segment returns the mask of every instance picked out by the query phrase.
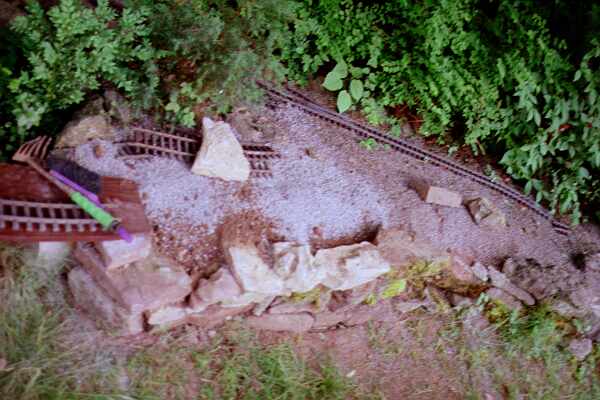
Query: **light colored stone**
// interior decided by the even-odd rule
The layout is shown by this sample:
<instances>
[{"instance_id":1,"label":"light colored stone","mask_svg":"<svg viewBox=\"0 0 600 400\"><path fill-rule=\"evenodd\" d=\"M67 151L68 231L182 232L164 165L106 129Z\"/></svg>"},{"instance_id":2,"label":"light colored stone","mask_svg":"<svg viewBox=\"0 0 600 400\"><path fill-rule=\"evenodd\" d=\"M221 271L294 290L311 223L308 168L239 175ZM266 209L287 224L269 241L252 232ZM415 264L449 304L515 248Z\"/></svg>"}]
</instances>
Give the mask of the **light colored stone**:
<instances>
[{"instance_id":1,"label":"light colored stone","mask_svg":"<svg viewBox=\"0 0 600 400\"><path fill-rule=\"evenodd\" d=\"M261 257L257 248L251 244L239 244L225 248L226 255L231 267L233 274L242 287L244 291L253 292L268 295L280 295L285 293L283 279L272 270Z\"/></svg>"},{"instance_id":2,"label":"light colored stone","mask_svg":"<svg viewBox=\"0 0 600 400\"><path fill-rule=\"evenodd\" d=\"M458 294L454 293L452 293L449 297L450 303L451 303L453 307L464 308L472 306L475 302L474 300L468 297L462 296Z\"/></svg>"},{"instance_id":3,"label":"light colored stone","mask_svg":"<svg viewBox=\"0 0 600 400\"><path fill-rule=\"evenodd\" d=\"M316 269L321 269L326 273L322 284L333 290L346 290L369 282L390 271L390 265L381 255L376 246L367 242L347 246L341 246L330 249L319 250L315 257L314 264Z\"/></svg>"},{"instance_id":4,"label":"light colored stone","mask_svg":"<svg viewBox=\"0 0 600 400\"><path fill-rule=\"evenodd\" d=\"M501 289L497 288L489 288L485 293L490 299L495 300L500 302L512 310L518 310L520 311L523 307L520 301L515 297Z\"/></svg>"},{"instance_id":5,"label":"light colored stone","mask_svg":"<svg viewBox=\"0 0 600 400\"><path fill-rule=\"evenodd\" d=\"M227 308L216 305L212 305L201 312L188 315L187 319L187 323L192 324L205 329L212 329L222 324L227 320L235 316L242 314L251 310L253 306L249 305L238 307L233 307Z\"/></svg>"},{"instance_id":6,"label":"light colored stone","mask_svg":"<svg viewBox=\"0 0 600 400\"><path fill-rule=\"evenodd\" d=\"M572 305L567 301L563 300L556 300L549 303L550 310L566 318L580 318L584 316L586 312L583 310L577 308Z\"/></svg>"},{"instance_id":7,"label":"light colored stone","mask_svg":"<svg viewBox=\"0 0 600 400\"><path fill-rule=\"evenodd\" d=\"M73 246L71 242L40 242L36 244L35 265L49 270L53 270L63 265L70 254Z\"/></svg>"},{"instance_id":8,"label":"light colored stone","mask_svg":"<svg viewBox=\"0 0 600 400\"><path fill-rule=\"evenodd\" d=\"M147 321L149 325L156 326L170 326L179 324L184 322L188 314L188 310L185 306L181 305L169 305L153 311L147 312Z\"/></svg>"},{"instance_id":9,"label":"light colored stone","mask_svg":"<svg viewBox=\"0 0 600 400\"><path fill-rule=\"evenodd\" d=\"M413 183L414 188L423 200L428 203L451 207L462 207L462 197L460 194L441 187L432 186L425 182L422 181Z\"/></svg>"},{"instance_id":10,"label":"light colored stone","mask_svg":"<svg viewBox=\"0 0 600 400\"><path fill-rule=\"evenodd\" d=\"M531 306L535 304L535 300L529 293L522 289L511 283L507 276L503 273L499 271L494 268L489 268L488 270L492 285L503 290L528 305Z\"/></svg>"},{"instance_id":11,"label":"light colored stone","mask_svg":"<svg viewBox=\"0 0 600 400\"><path fill-rule=\"evenodd\" d=\"M571 301L576 307L585 311L593 313L596 317L600 317L600 291L596 288L590 285L586 285L578 288L569 294L569 297Z\"/></svg>"},{"instance_id":12,"label":"light colored stone","mask_svg":"<svg viewBox=\"0 0 600 400\"><path fill-rule=\"evenodd\" d=\"M396 312L403 313L409 313L417 309L422 307L426 307L429 303L428 301L416 300L408 300L410 301L394 302L393 307Z\"/></svg>"},{"instance_id":13,"label":"light colored stone","mask_svg":"<svg viewBox=\"0 0 600 400\"><path fill-rule=\"evenodd\" d=\"M396 269L405 270L418 260L426 260L429 262L450 262L450 253L439 249L425 241L415 239L414 235L402 229L395 228L393 229L379 229L375 242L382 256Z\"/></svg>"},{"instance_id":14,"label":"light colored stone","mask_svg":"<svg viewBox=\"0 0 600 400\"><path fill-rule=\"evenodd\" d=\"M167 305L176 303L184 299L191 291L191 279L183 270L166 259L150 257L142 261L130 264L125 268L121 268L114 270L107 270L102 262L100 256L93 247L78 244L74 250L73 255L100 286L112 297L127 309L133 312L139 312L157 309Z\"/></svg>"},{"instance_id":15,"label":"light colored stone","mask_svg":"<svg viewBox=\"0 0 600 400\"><path fill-rule=\"evenodd\" d=\"M137 234L133 236L133 241L129 243L123 240L116 240L102 241L95 243L95 245L102 257L105 265L107 269L114 269L130 263L145 259L151 255L152 251L152 241L149 235L145 234Z\"/></svg>"},{"instance_id":16,"label":"light colored stone","mask_svg":"<svg viewBox=\"0 0 600 400\"><path fill-rule=\"evenodd\" d=\"M278 331L282 331L298 333L307 332L312 328L315 319L310 313L300 313L298 314L264 314L258 317L254 316L251 316L246 319L246 324L252 328L261 330Z\"/></svg>"},{"instance_id":17,"label":"light colored stone","mask_svg":"<svg viewBox=\"0 0 600 400\"><path fill-rule=\"evenodd\" d=\"M121 335L130 335L142 332L144 329L143 317L141 312L130 312L115 302L92 278L82 267L77 267L69 272L68 279L69 287L76 303L86 314L98 323L104 328L114 330Z\"/></svg>"},{"instance_id":18,"label":"light colored stone","mask_svg":"<svg viewBox=\"0 0 600 400\"><path fill-rule=\"evenodd\" d=\"M201 147L197 155L191 170L194 174L223 179L229 181L246 181L250 173L250 165L244 154L242 147L236 138L229 124L222 122L214 122L206 117L203 120L203 137Z\"/></svg>"},{"instance_id":19,"label":"light colored stone","mask_svg":"<svg viewBox=\"0 0 600 400\"><path fill-rule=\"evenodd\" d=\"M112 140L114 134L106 116L102 115L90 115L74 120L68 123L61 133L57 141L56 148L75 147L94 139Z\"/></svg>"},{"instance_id":20,"label":"light colored stone","mask_svg":"<svg viewBox=\"0 0 600 400\"><path fill-rule=\"evenodd\" d=\"M224 307L232 307L236 308L254 304L259 304L274 296L260 293L252 292L245 292L240 295L234 298L223 300L220 304Z\"/></svg>"},{"instance_id":21,"label":"light colored stone","mask_svg":"<svg viewBox=\"0 0 600 400\"><path fill-rule=\"evenodd\" d=\"M572 339L569 345L569 350L573 355L576 358L580 361L584 360L593 350L593 344L591 339L584 338L586 339Z\"/></svg>"},{"instance_id":22,"label":"light colored stone","mask_svg":"<svg viewBox=\"0 0 600 400\"><path fill-rule=\"evenodd\" d=\"M483 282L487 282L489 279L489 275L488 268L484 265L478 262L475 262L472 266L471 268L473 273L477 278Z\"/></svg>"},{"instance_id":23,"label":"light colored stone","mask_svg":"<svg viewBox=\"0 0 600 400\"><path fill-rule=\"evenodd\" d=\"M213 274L208 280L200 280L198 286L193 295L195 297L200 301L208 305L230 300L236 298L242 294L242 290L229 270L225 267L221 267L218 271Z\"/></svg>"},{"instance_id":24,"label":"light colored stone","mask_svg":"<svg viewBox=\"0 0 600 400\"><path fill-rule=\"evenodd\" d=\"M273 243L274 270L284 281L286 289L290 292L304 293L311 290L321 283L324 278L324 271L314 266L314 260L309 245L298 245L288 242Z\"/></svg>"},{"instance_id":25,"label":"light colored stone","mask_svg":"<svg viewBox=\"0 0 600 400\"><path fill-rule=\"evenodd\" d=\"M496 227L507 227L506 216L487 198L477 198L467 202L466 205L472 217L476 224L485 226Z\"/></svg>"},{"instance_id":26,"label":"light colored stone","mask_svg":"<svg viewBox=\"0 0 600 400\"><path fill-rule=\"evenodd\" d=\"M252 311L253 315L258 316L262 315L269 307L271 305L275 298L275 296L267 296L269 297L265 297L262 301L255 305L255 306Z\"/></svg>"}]
</instances>

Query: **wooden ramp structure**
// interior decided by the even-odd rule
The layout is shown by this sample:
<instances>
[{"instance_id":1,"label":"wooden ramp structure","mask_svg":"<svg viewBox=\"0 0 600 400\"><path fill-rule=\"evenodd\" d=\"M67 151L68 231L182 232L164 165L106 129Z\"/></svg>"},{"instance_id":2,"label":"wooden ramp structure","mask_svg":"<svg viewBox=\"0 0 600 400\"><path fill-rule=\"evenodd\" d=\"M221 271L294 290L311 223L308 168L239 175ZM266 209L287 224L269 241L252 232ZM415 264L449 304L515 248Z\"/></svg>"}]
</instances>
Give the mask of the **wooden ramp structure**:
<instances>
[{"instance_id":1,"label":"wooden ramp structure","mask_svg":"<svg viewBox=\"0 0 600 400\"><path fill-rule=\"evenodd\" d=\"M65 195L28 166L9 164L0 164L0 241L19 242L64 241L96 241L121 239L116 233L104 230L96 221L86 214ZM99 197L101 202L111 214L120 219L124 228L131 234L149 233L152 228L145 215L144 208L139 195L137 184L129 180L111 177L102 177Z\"/></svg>"}]
</instances>

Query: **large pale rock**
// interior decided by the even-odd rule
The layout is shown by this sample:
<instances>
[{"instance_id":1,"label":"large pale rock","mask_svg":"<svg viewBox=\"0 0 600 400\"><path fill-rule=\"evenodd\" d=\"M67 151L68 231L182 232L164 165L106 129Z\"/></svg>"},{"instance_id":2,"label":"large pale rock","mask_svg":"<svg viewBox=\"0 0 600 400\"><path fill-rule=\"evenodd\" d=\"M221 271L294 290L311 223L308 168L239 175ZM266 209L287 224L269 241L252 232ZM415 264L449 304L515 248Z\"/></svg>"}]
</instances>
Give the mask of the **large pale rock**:
<instances>
[{"instance_id":1,"label":"large pale rock","mask_svg":"<svg viewBox=\"0 0 600 400\"><path fill-rule=\"evenodd\" d=\"M82 267L77 267L69 272L68 279L68 283L76 305L84 311L101 326L106 329L110 329L115 331L121 335L127 335L141 333L144 329L144 324L143 317L141 312L130 312L120 305L105 292Z\"/></svg>"},{"instance_id":2,"label":"large pale rock","mask_svg":"<svg viewBox=\"0 0 600 400\"><path fill-rule=\"evenodd\" d=\"M157 326L165 328L169 328L186 322L186 319L190 311L186 306L179 304L177 305L169 305L156 310L147 312L147 323L152 326Z\"/></svg>"},{"instance_id":3,"label":"large pale rock","mask_svg":"<svg viewBox=\"0 0 600 400\"><path fill-rule=\"evenodd\" d=\"M218 271L211 276L209 280L201 280L198 285L198 287L192 296L197 299L197 301L202 302L208 305L231 300L236 298L242 294L242 290L229 270L225 267L221 267Z\"/></svg>"},{"instance_id":4,"label":"large pale rock","mask_svg":"<svg viewBox=\"0 0 600 400\"><path fill-rule=\"evenodd\" d=\"M260 316L251 316L246 319L246 324L254 329L274 331L284 331L298 333L307 332L312 328L315 319L310 313L300 313L298 314L264 314Z\"/></svg>"},{"instance_id":5,"label":"large pale rock","mask_svg":"<svg viewBox=\"0 0 600 400\"><path fill-rule=\"evenodd\" d=\"M105 265L107 269L112 269L137 261L142 260L150 256L152 252L152 241L149 235L145 234L137 234L133 236L133 241L129 243L123 240L113 240L97 242L95 245L102 257Z\"/></svg>"},{"instance_id":6,"label":"large pale rock","mask_svg":"<svg viewBox=\"0 0 600 400\"><path fill-rule=\"evenodd\" d=\"M476 198L466 203L467 208L476 224L484 226L497 227L507 227L506 216L487 198Z\"/></svg>"},{"instance_id":7,"label":"large pale rock","mask_svg":"<svg viewBox=\"0 0 600 400\"><path fill-rule=\"evenodd\" d=\"M237 308L242 307L247 305L258 304L262 303L268 299L271 299L275 296L254 292L246 292L233 298L221 301L221 306L228 308Z\"/></svg>"},{"instance_id":8,"label":"large pale rock","mask_svg":"<svg viewBox=\"0 0 600 400\"><path fill-rule=\"evenodd\" d=\"M325 276L322 284L333 290L346 290L369 282L390 271L390 265L381 255L376 246L368 242L361 242L363 243L352 245L335 247L335 248L319 250L315 257L314 264L315 268L324 270Z\"/></svg>"},{"instance_id":9,"label":"large pale rock","mask_svg":"<svg viewBox=\"0 0 600 400\"><path fill-rule=\"evenodd\" d=\"M239 243L224 248L225 252L234 276L241 285L244 291L258 293L266 295L280 295L286 292L283 279L274 272L261 257L257 248L253 244L247 243Z\"/></svg>"},{"instance_id":10,"label":"large pale rock","mask_svg":"<svg viewBox=\"0 0 600 400\"><path fill-rule=\"evenodd\" d=\"M458 193L439 187L429 185L427 182L421 181L411 183L413 187L424 201L428 203L451 207L461 207L462 203L462 196Z\"/></svg>"},{"instance_id":11,"label":"large pale rock","mask_svg":"<svg viewBox=\"0 0 600 400\"><path fill-rule=\"evenodd\" d=\"M517 286L512 283L505 274L499 271L494 268L489 268L488 270L491 282L492 285L506 292L515 297L524 303L530 306L535 305L535 300L529 293Z\"/></svg>"},{"instance_id":12,"label":"large pale rock","mask_svg":"<svg viewBox=\"0 0 600 400\"><path fill-rule=\"evenodd\" d=\"M377 235L375 242L381 254L395 269L404 270L419 260L426 260L429 262L450 262L450 253L442 250L423 240L418 240L410 233L402 229L394 228L396 229L380 229Z\"/></svg>"},{"instance_id":13,"label":"large pale rock","mask_svg":"<svg viewBox=\"0 0 600 400\"><path fill-rule=\"evenodd\" d=\"M191 291L191 278L179 267L164 259L150 257L142 261L130 264L125 268L114 270L107 270L97 252L93 247L78 244L73 254L86 270L105 291L127 309L133 312L139 312L157 309L183 300Z\"/></svg>"},{"instance_id":14,"label":"large pale rock","mask_svg":"<svg viewBox=\"0 0 600 400\"><path fill-rule=\"evenodd\" d=\"M273 243L274 270L284 281L285 287L288 291L302 293L310 291L320 284L324 278L324 271L314 266L313 259L309 245L298 245L288 242Z\"/></svg>"},{"instance_id":15,"label":"large pale rock","mask_svg":"<svg viewBox=\"0 0 600 400\"><path fill-rule=\"evenodd\" d=\"M229 181L246 181L250 173L250 165L243 152L242 147L236 138L229 124L222 122L215 122L205 117L203 120L203 138L201 147L198 153L191 170L194 174L223 179Z\"/></svg>"},{"instance_id":16,"label":"large pale rock","mask_svg":"<svg viewBox=\"0 0 600 400\"><path fill-rule=\"evenodd\" d=\"M90 116L86 116L69 122L60 135L55 148L76 147L90 140L97 139L112 140L114 134L107 118L103 115L94 115Z\"/></svg>"},{"instance_id":17,"label":"large pale rock","mask_svg":"<svg viewBox=\"0 0 600 400\"><path fill-rule=\"evenodd\" d=\"M585 312L591 313L595 315L596 317L600 317L600 292L599 287L595 287L591 285L583 285L575 290L568 295L572 303L578 308Z\"/></svg>"}]
</instances>

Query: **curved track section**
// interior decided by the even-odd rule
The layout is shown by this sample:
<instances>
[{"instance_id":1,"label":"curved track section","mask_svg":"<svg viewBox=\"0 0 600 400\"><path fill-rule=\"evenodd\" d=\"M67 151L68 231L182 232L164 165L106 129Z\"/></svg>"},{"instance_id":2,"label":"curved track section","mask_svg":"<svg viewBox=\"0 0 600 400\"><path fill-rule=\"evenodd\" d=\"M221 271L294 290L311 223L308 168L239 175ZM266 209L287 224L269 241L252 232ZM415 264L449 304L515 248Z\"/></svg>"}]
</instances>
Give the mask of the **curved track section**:
<instances>
[{"instance_id":1,"label":"curved track section","mask_svg":"<svg viewBox=\"0 0 600 400\"><path fill-rule=\"evenodd\" d=\"M495 182L486 176L470 169L454 161L429 151L423 149L399 138L392 137L384 132L357 122L346 116L330 110L316 103L298 91L288 87L285 92L276 88L265 82L257 82L270 98L287 103L305 112L350 131L360 137L373 139L380 143L385 144L398 151L419 160L427 161L439 167L444 168L458 175L462 176L498 192L507 197L525 206L540 216L551 222L554 229L559 234L567 235L571 232L569 226L556 220L552 214L533 200L517 190L506 185Z\"/></svg>"}]
</instances>

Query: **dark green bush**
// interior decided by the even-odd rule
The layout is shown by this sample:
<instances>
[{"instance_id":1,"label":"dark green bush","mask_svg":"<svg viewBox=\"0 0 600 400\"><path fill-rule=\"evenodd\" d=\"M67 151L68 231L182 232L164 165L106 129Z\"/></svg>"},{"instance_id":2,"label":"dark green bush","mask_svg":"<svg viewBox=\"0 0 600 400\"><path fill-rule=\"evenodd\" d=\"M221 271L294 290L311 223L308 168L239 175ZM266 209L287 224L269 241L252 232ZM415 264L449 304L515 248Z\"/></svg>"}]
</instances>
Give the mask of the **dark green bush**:
<instances>
[{"instance_id":1,"label":"dark green bush","mask_svg":"<svg viewBox=\"0 0 600 400\"><path fill-rule=\"evenodd\" d=\"M571 213L575 222L579 221L581 203L593 204L600 200L600 106L598 101L600 46L592 32L599 32L600 7L581 5L578 12L587 25L578 27L582 37L561 37L556 27L561 16L575 13L563 2L554 2L545 7L544 3L532 0L515 2L507 0L485 1L470 0L462 1L436 0L414 3L403 0L393 0L371 4L346 0L305 0L293 29L292 39L283 55L295 79L302 81L310 74L335 71L334 65L347 64L349 74L345 77L343 86L359 80L366 88L361 95L350 99L342 86L337 105L347 106L352 102L358 103L373 123L391 122L393 133L399 131L397 122L386 116L385 110L406 105L417 111L424 119L419 133L438 136L440 143L448 140L448 132L465 136L461 139L477 152L491 150L500 154L502 163L510 174L526 183L526 193L535 190L538 201L547 200L553 209ZM567 40L577 46L572 50L568 47Z\"/></svg>"},{"instance_id":2,"label":"dark green bush","mask_svg":"<svg viewBox=\"0 0 600 400\"><path fill-rule=\"evenodd\" d=\"M175 121L190 126L194 125L194 106L203 102L207 111L228 112L235 103L256 100L261 95L255 84L256 78L280 80L285 76L285 70L274 56L287 41L286 22L293 17L296 2L288 0L242 0L233 2L220 0L195 0L169 1L131 0L125 3L132 8L145 7L151 10L152 16L149 20L152 42L158 48L165 51L169 56L161 63L161 72L166 81L164 89L167 94L164 99L157 99Z\"/></svg>"},{"instance_id":3,"label":"dark green bush","mask_svg":"<svg viewBox=\"0 0 600 400\"><path fill-rule=\"evenodd\" d=\"M110 82L128 95L136 97L143 93L153 93L158 83L155 61L161 56L149 42L149 31L145 23L148 15L146 9L126 10L119 17L106 0L99 0L96 9L85 8L79 0L63 0L46 13L37 2L28 3L28 15L16 17L11 26L23 57L22 65L13 62L12 69L3 68L3 75L10 78L8 85L2 84L4 106L10 108L12 117L2 124L14 143L18 144L40 126L45 126L57 113L83 101L86 94L101 87L104 81Z\"/></svg>"}]
</instances>

